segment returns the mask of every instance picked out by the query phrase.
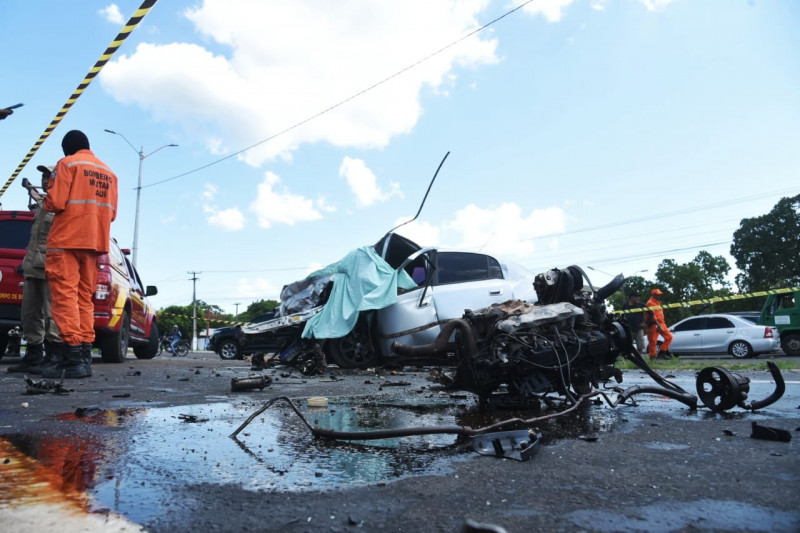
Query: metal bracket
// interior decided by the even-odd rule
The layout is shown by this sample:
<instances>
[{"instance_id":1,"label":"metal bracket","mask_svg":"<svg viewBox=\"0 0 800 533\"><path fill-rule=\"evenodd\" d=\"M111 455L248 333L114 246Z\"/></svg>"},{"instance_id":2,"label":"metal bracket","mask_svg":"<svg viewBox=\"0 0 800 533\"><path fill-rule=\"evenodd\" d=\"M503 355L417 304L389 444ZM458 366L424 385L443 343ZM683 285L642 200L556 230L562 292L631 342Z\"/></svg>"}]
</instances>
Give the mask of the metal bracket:
<instances>
[{"instance_id":1,"label":"metal bracket","mask_svg":"<svg viewBox=\"0 0 800 533\"><path fill-rule=\"evenodd\" d=\"M478 435L472 437L472 446L475 451L482 455L492 455L498 457L514 459L520 461L525 461L531 458L535 454L538 449L541 435L528 430L517 430L513 431L508 431L489 433Z\"/></svg>"}]
</instances>

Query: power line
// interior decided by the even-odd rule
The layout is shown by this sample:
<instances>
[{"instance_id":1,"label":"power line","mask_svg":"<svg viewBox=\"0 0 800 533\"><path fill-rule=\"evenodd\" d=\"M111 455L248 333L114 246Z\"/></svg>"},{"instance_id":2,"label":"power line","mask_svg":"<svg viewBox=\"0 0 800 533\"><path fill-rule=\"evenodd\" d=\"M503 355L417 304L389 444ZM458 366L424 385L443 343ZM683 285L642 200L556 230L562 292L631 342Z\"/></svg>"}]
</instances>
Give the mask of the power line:
<instances>
[{"instance_id":1,"label":"power line","mask_svg":"<svg viewBox=\"0 0 800 533\"><path fill-rule=\"evenodd\" d=\"M800 189L796 187L789 188L743 197L733 199L712 204L707 204L698 206L669 212L604 224L582 228L560 233L555 233L524 239L526 241L530 241L592 231L596 230L637 223L684 214L718 208L745 202L749 202L756 199L768 197L777 194L782 194L792 192Z\"/></svg>"},{"instance_id":2,"label":"power line","mask_svg":"<svg viewBox=\"0 0 800 533\"><path fill-rule=\"evenodd\" d=\"M202 166L175 176L146 185L140 188L151 187L184 177L232 158L285 134L351 101L376 88L399 76L451 48L519 10L535 0L527 0L527 1L499 16L440 49L389 76L329 107L310 116L305 119L245 148Z\"/></svg>"}]
</instances>

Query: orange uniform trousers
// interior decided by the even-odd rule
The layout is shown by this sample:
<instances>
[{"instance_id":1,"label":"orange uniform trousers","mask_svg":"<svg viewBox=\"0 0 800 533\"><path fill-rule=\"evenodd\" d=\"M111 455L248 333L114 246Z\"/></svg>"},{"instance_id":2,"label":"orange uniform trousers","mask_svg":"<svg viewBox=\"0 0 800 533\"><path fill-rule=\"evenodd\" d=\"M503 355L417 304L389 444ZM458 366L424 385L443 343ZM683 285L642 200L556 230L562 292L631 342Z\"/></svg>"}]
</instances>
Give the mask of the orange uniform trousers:
<instances>
[{"instance_id":1,"label":"orange uniform trousers","mask_svg":"<svg viewBox=\"0 0 800 533\"><path fill-rule=\"evenodd\" d=\"M658 328L655 324L647 327L648 349L648 355L652 358L657 355L657 344L659 333ZM668 329L665 324L661 324L661 332L660 334L664 339L660 349L661 352L666 352L669 348L673 339L673 335Z\"/></svg>"},{"instance_id":2,"label":"orange uniform trousers","mask_svg":"<svg viewBox=\"0 0 800 533\"><path fill-rule=\"evenodd\" d=\"M98 251L90 250L50 250L46 252L45 271L50 286L51 300L51 314L59 329L62 341L70 345L78 345L82 343L91 343L95 340L94 323L94 311L93 296L96 288Z\"/></svg>"}]
</instances>

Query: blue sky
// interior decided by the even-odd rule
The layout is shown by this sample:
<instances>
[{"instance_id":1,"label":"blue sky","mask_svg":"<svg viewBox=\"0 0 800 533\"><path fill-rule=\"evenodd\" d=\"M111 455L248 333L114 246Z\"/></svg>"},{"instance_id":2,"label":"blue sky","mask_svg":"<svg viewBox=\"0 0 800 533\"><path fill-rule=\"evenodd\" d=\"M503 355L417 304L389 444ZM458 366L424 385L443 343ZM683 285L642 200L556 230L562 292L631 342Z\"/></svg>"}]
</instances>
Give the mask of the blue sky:
<instances>
[{"instance_id":1,"label":"blue sky","mask_svg":"<svg viewBox=\"0 0 800 533\"><path fill-rule=\"evenodd\" d=\"M69 112L0 201L4 209L25 207L21 177L37 180L36 164L53 164L61 157L60 140L70 128L85 131L95 153L120 176L120 212L111 230L123 247L132 247L139 148L147 155L165 144L177 144L144 158L137 267L145 283L159 286L154 306L188 305L193 297L189 271L198 272L197 297L231 312L261 298L277 298L282 286L344 256L350 249L377 241L387 230L414 215L440 160L450 151L418 221L400 231L421 244L489 252L519 262L535 272L575 264L594 267L593 280L602 285L615 273L652 275L663 258L689 262L701 249L727 257L732 235L742 218L763 215L782 197L800 193L800 3L791 1L693 0L535 0L470 37L462 38L521 4L504 1L202 1L160 0ZM4 183L141 1L6 0L0 2L3 105L26 104L0 124L0 167Z\"/></svg>"}]
</instances>

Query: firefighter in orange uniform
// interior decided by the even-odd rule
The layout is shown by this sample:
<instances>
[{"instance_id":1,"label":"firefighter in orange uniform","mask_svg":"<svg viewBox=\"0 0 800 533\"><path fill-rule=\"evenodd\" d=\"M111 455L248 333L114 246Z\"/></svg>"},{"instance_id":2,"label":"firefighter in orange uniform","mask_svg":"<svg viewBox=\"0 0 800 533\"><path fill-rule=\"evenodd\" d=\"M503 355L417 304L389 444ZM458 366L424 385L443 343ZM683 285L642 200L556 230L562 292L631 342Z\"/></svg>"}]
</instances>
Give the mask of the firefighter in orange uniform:
<instances>
[{"instance_id":1,"label":"firefighter in orange uniform","mask_svg":"<svg viewBox=\"0 0 800 533\"><path fill-rule=\"evenodd\" d=\"M61 362L43 372L42 377L78 379L91 376L91 349L95 337L93 296L96 284L98 255L109 251L110 224L116 218L117 204L117 177L110 168L92 153L87 136L79 130L71 130L63 137L62 146L65 157L59 160L52 174L44 207L55 214L47 241L45 269L51 292L51 312L60 332L63 343Z\"/></svg>"},{"instance_id":2,"label":"firefighter in orange uniform","mask_svg":"<svg viewBox=\"0 0 800 533\"><path fill-rule=\"evenodd\" d=\"M671 359L672 355L670 354L669 350L673 337L666 324L663 309L659 308L645 312L645 324L647 328L648 348L648 354L651 360L658 358L667 359ZM661 306L661 296L663 293L660 289L654 288L651 292L651 296L644 306L649 307ZM659 334L663 337L663 341L657 355L657 341Z\"/></svg>"}]
</instances>

